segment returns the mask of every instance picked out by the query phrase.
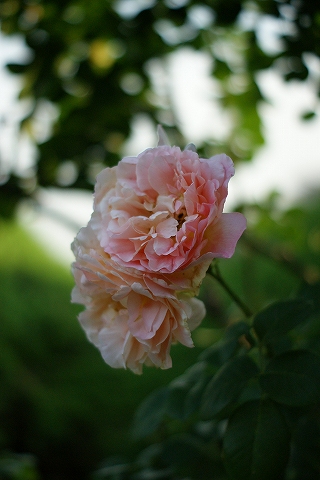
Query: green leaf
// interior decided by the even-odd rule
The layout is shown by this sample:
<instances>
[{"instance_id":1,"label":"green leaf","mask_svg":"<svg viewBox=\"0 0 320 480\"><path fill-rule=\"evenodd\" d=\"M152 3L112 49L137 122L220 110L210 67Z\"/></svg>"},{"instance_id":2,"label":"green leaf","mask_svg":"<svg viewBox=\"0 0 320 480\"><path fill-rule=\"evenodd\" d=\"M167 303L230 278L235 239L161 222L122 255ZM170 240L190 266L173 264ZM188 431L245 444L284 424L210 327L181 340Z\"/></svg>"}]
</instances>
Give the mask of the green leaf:
<instances>
[{"instance_id":1,"label":"green leaf","mask_svg":"<svg viewBox=\"0 0 320 480\"><path fill-rule=\"evenodd\" d=\"M177 419L184 420L198 408L200 403L200 399L203 389L207 382L208 375L206 370L207 366L205 362L197 362L182 375L171 382L169 386L170 393L167 405L167 414L172 417Z\"/></svg>"},{"instance_id":2,"label":"green leaf","mask_svg":"<svg viewBox=\"0 0 320 480\"><path fill-rule=\"evenodd\" d=\"M199 358L207 362L214 367L219 368L235 354L239 345L238 339L231 339L227 341L223 339L223 340L219 341L202 352Z\"/></svg>"},{"instance_id":3,"label":"green leaf","mask_svg":"<svg viewBox=\"0 0 320 480\"><path fill-rule=\"evenodd\" d=\"M170 417L176 419L183 420L186 418L184 406L185 399L187 394L187 388L178 385L170 388L170 393L167 406L167 412Z\"/></svg>"},{"instance_id":4,"label":"green leaf","mask_svg":"<svg viewBox=\"0 0 320 480\"><path fill-rule=\"evenodd\" d=\"M292 467L292 479L296 480L305 479L316 480L320 478L320 423L317 417L317 412L310 412L310 415L305 415L296 422L292 440L292 449L294 452L294 459Z\"/></svg>"},{"instance_id":5,"label":"green leaf","mask_svg":"<svg viewBox=\"0 0 320 480\"><path fill-rule=\"evenodd\" d=\"M225 334L225 338L226 340L237 339L243 335L250 335L250 329L247 323L243 321L239 321L227 327Z\"/></svg>"},{"instance_id":6,"label":"green leaf","mask_svg":"<svg viewBox=\"0 0 320 480\"><path fill-rule=\"evenodd\" d=\"M225 465L231 480L276 480L281 479L289 456L290 437L286 423L281 413L276 405L272 402L268 400L255 400L244 404L239 407L230 418L224 439L223 446L223 453Z\"/></svg>"},{"instance_id":7,"label":"green leaf","mask_svg":"<svg viewBox=\"0 0 320 480\"><path fill-rule=\"evenodd\" d=\"M311 285L309 284L303 284L300 289L298 293L299 296L312 303L314 307L313 312L314 313L320 313L320 283L319 281Z\"/></svg>"},{"instance_id":8,"label":"green leaf","mask_svg":"<svg viewBox=\"0 0 320 480\"><path fill-rule=\"evenodd\" d=\"M250 338L250 342L251 340L250 329L247 323L240 321L230 326L226 331L223 339L205 350L200 356L200 360L203 360L217 367L220 367L226 363L231 357L235 355L240 346L239 342L239 338L243 336Z\"/></svg>"},{"instance_id":9,"label":"green leaf","mask_svg":"<svg viewBox=\"0 0 320 480\"><path fill-rule=\"evenodd\" d=\"M162 456L163 462L171 468L171 474L164 478L176 479L180 478L189 479L194 479L213 478L215 474L214 469L215 465L206 444L199 436L184 432L169 436L163 443L163 451ZM145 478L151 478L150 476Z\"/></svg>"},{"instance_id":10,"label":"green leaf","mask_svg":"<svg viewBox=\"0 0 320 480\"><path fill-rule=\"evenodd\" d=\"M156 430L161 423L166 412L170 390L165 386L154 391L142 402L137 411L134 419L133 432L134 437L138 438L142 438L151 434Z\"/></svg>"},{"instance_id":11,"label":"green leaf","mask_svg":"<svg viewBox=\"0 0 320 480\"><path fill-rule=\"evenodd\" d=\"M253 327L259 339L265 343L275 338L285 334L301 323L308 319L312 312L312 303L304 299L294 299L275 303L267 307L256 315L253 322Z\"/></svg>"},{"instance_id":12,"label":"green leaf","mask_svg":"<svg viewBox=\"0 0 320 480\"><path fill-rule=\"evenodd\" d=\"M307 111L302 114L301 115L301 119L304 120L311 120L316 116L316 112L312 111Z\"/></svg>"},{"instance_id":13,"label":"green leaf","mask_svg":"<svg viewBox=\"0 0 320 480\"><path fill-rule=\"evenodd\" d=\"M280 403L291 406L305 406L320 402L320 357L306 350L298 350L286 352L272 359L259 379L260 385L263 391L269 395L272 399Z\"/></svg>"},{"instance_id":14,"label":"green leaf","mask_svg":"<svg viewBox=\"0 0 320 480\"><path fill-rule=\"evenodd\" d=\"M188 392L185 400L184 405L185 418L188 418L191 414L200 409L200 406L203 392L207 385L208 381L208 375L202 375L196 383L190 388Z\"/></svg>"},{"instance_id":15,"label":"green leaf","mask_svg":"<svg viewBox=\"0 0 320 480\"><path fill-rule=\"evenodd\" d=\"M28 454L19 454L15 453L3 452L0 456L0 478L4 480L39 480L40 476L37 471L36 466L36 459L32 455Z\"/></svg>"},{"instance_id":16,"label":"green leaf","mask_svg":"<svg viewBox=\"0 0 320 480\"><path fill-rule=\"evenodd\" d=\"M6 66L6 67L11 73L16 74L24 74L28 67L28 65L24 64L8 63Z\"/></svg>"},{"instance_id":17,"label":"green leaf","mask_svg":"<svg viewBox=\"0 0 320 480\"><path fill-rule=\"evenodd\" d=\"M204 418L207 418L218 414L225 408L235 401L236 401L249 380L259 373L258 367L252 359L247 355L242 355L233 358L226 363L215 375L208 384L204 392L202 399L201 411Z\"/></svg>"}]
</instances>

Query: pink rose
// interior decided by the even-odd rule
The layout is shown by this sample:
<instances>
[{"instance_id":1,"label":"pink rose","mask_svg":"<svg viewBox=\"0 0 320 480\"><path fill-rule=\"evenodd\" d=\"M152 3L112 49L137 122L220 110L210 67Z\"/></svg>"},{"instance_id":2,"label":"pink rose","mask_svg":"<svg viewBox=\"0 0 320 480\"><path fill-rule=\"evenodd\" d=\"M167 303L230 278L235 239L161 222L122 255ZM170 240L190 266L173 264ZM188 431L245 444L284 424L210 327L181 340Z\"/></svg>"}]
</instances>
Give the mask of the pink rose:
<instances>
[{"instance_id":1,"label":"pink rose","mask_svg":"<svg viewBox=\"0 0 320 480\"><path fill-rule=\"evenodd\" d=\"M103 358L107 364L114 368L129 368L135 373L142 373L143 364L150 366L154 366L166 369L172 366L170 351L172 343L180 342L189 347L193 345L187 325L191 318L202 320L204 309L202 302L194 298L184 302L174 302L170 301L163 303L158 301L150 300L146 303L143 296L128 297L129 306L135 305L134 313L120 302L113 301L109 295L102 294L86 301L86 310L80 313L79 320L89 339L100 351ZM147 332L144 327L149 324L156 327ZM155 320L152 325L150 321L150 315L155 315ZM75 289L74 294L76 299L78 294Z\"/></svg>"},{"instance_id":2,"label":"pink rose","mask_svg":"<svg viewBox=\"0 0 320 480\"><path fill-rule=\"evenodd\" d=\"M76 284L72 294L72 301L85 305L86 310L79 315L79 320L89 339L100 351L106 363L115 368L128 368L137 373L141 373L143 364L157 366L164 369L171 367L170 347L172 343L179 342L189 347L193 346L190 332L199 325L205 314L205 308L201 301L186 295L183 290L191 292L192 285L191 278L176 276L177 283L171 284L161 274L152 278L136 270L118 266L100 246L90 225L80 230L72 246L77 261L73 264L73 272ZM175 289L178 284L180 289L179 295Z\"/></svg>"},{"instance_id":3,"label":"pink rose","mask_svg":"<svg viewBox=\"0 0 320 480\"><path fill-rule=\"evenodd\" d=\"M207 160L200 158L190 147L183 151L176 147L162 145L147 150L136 157L126 157L116 167L104 169L98 176L95 189L94 210L87 227L81 229L72 245L76 260L72 267L76 284L71 301L85 305L85 310L78 317L91 342L98 347L105 361L113 367L127 368L141 374L143 364L167 368L171 367L170 349L172 344L178 342L189 347L193 346L190 332L199 325L205 314L204 304L195 297L212 259L216 257L230 257L246 225L245 218L239 213L223 213L228 183L234 172L233 164L229 157L220 154ZM165 134L160 130L160 141Z\"/></svg>"},{"instance_id":4,"label":"pink rose","mask_svg":"<svg viewBox=\"0 0 320 480\"><path fill-rule=\"evenodd\" d=\"M162 145L157 147L147 149L136 157L124 157L116 167L104 169L98 176L95 191L94 211L91 220L91 225L96 234L101 246L117 264L145 272L159 272L168 274L217 257L228 258L232 256L237 242L246 227L246 220L241 213L222 213L227 193L228 183L234 172L233 161L223 154L206 159L200 158L192 149L180 150L180 148Z\"/></svg>"}]
</instances>

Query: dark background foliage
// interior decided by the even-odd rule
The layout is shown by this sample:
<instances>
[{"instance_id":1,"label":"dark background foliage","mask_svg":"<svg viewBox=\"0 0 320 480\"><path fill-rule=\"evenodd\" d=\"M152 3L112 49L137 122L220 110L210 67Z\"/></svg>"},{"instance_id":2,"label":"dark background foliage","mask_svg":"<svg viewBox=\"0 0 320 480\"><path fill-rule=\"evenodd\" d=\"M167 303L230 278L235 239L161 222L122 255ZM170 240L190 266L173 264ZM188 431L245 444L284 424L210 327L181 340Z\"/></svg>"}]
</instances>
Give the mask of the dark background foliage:
<instances>
[{"instance_id":1,"label":"dark background foliage","mask_svg":"<svg viewBox=\"0 0 320 480\"><path fill-rule=\"evenodd\" d=\"M71 276L64 266L58 265L14 222L2 221L0 232L1 319L0 352L0 478L14 480L79 480L83 479L142 480L149 477L176 480L183 478L198 479L227 479L221 456L221 447L227 418L236 406L239 394L244 390L242 401L257 396L255 384L249 384L257 369L249 358L236 356L239 346L246 347L250 324L237 306L214 278L208 276L203 283L201 295L207 306L207 315L201 326L193 332L195 348L191 349L177 345L172 347L173 369L164 371L146 367L142 376L137 376L128 371L110 369L103 361L98 351L87 340L76 319L80 307L70 304ZM243 206L244 215L252 218L249 231L239 242L235 256L220 263L221 274L227 283L255 313L255 329L271 359L276 355L291 348L303 348L320 355L319 305L320 255L319 195L285 212L278 209L274 196L265 204ZM319 478L319 409L317 404L305 409L290 405L288 422L292 424L294 453L286 479L301 480L304 471L311 480ZM249 436L256 421L256 403L252 411L244 406L239 415L239 428ZM308 388L317 388L318 368L311 367L311 380L298 392L286 393L284 402L304 400ZM314 316L309 320L310 309L293 298L300 290L301 281L305 286L305 297L316 300ZM231 380L213 376L227 361L234 376ZM275 302L285 302L274 309L276 322L270 322L270 314L256 312ZM278 408L266 406L266 418L277 422ZM283 430L284 447L288 447L288 434ZM257 351L253 350L251 357L256 360ZM134 414L140 404L138 415L134 422ZM278 463L283 467L283 460L280 456ZM229 467L238 471L236 463Z\"/></svg>"}]
</instances>

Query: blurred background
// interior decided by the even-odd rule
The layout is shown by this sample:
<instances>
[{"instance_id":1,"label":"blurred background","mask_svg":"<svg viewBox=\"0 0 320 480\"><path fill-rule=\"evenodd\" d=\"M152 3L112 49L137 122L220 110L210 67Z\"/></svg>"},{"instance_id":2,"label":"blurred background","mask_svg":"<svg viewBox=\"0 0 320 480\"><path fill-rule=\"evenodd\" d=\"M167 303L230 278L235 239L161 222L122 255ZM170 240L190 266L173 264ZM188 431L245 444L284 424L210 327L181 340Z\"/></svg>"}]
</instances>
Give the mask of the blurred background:
<instances>
[{"instance_id":1,"label":"blurred background","mask_svg":"<svg viewBox=\"0 0 320 480\"><path fill-rule=\"evenodd\" d=\"M224 276L255 312L273 300L287 296L298 286L298 274L311 283L320 279L320 207L319 202L320 152L320 9L315 2L299 0L205 1L153 0L0 0L0 273L1 277L0 394L0 478L20 479L88 479L105 458L116 455L132 458L141 446L129 437L134 411L146 394L159 385L166 384L193 363L201 351L220 337L223 327L242 317L218 285L206 280L200 293L207 305L208 316L194 335L195 349L173 347L173 369L166 371L147 369L140 378L130 372L111 370L87 341L75 318L81 307L69 304L72 285L70 243L80 227L89 221L95 177L103 167L115 165L124 154L134 155L157 143L156 124L162 123L173 145L196 144L200 154L206 157L225 151L236 163L236 174L231 183L226 209L243 211L250 225L232 260L220 262Z\"/></svg>"}]
</instances>

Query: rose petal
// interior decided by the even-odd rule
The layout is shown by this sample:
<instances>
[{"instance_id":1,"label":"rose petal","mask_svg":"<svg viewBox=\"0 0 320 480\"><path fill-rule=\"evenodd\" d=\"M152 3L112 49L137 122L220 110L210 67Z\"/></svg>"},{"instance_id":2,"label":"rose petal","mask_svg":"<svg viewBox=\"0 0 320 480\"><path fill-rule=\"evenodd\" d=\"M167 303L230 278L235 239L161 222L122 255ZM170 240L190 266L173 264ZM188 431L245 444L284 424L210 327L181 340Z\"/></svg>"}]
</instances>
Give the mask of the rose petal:
<instances>
[{"instance_id":1,"label":"rose petal","mask_svg":"<svg viewBox=\"0 0 320 480\"><path fill-rule=\"evenodd\" d=\"M237 243L240 237L246 228L246 218L240 213L234 212L236 213L226 213L222 214L218 222L208 227L205 233L204 238L208 241L201 253L202 255L209 254L214 258L230 258L233 254Z\"/></svg>"},{"instance_id":2,"label":"rose petal","mask_svg":"<svg viewBox=\"0 0 320 480\"><path fill-rule=\"evenodd\" d=\"M168 239L171 237L175 236L177 231L177 227L178 223L176 219L172 218L168 218L159 223L156 228L156 232L163 237Z\"/></svg>"}]
</instances>

